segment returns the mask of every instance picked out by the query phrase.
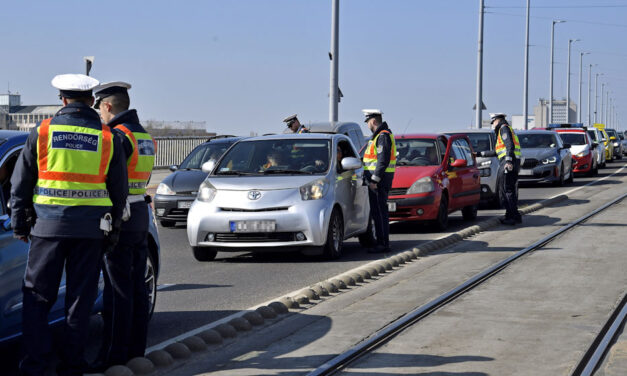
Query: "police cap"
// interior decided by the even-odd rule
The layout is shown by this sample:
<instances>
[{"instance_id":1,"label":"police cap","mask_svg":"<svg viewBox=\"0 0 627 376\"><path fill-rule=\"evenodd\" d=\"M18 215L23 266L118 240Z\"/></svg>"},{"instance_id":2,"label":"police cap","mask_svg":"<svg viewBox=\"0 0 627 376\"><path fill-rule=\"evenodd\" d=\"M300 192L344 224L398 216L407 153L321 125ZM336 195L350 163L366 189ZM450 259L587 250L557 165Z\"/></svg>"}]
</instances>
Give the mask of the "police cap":
<instances>
[{"instance_id":1,"label":"police cap","mask_svg":"<svg viewBox=\"0 0 627 376\"><path fill-rule=\"evenodd\" d=\"M493 121L498 118L504 118L507 116L503 113L489 113L491 121Z\"/></svg>"},{"instance_id":2,"label":"police cap","mask_svg":"<svg viewBox=\"0 0 627 376\"><path fill-rule=\"evenodd\" d=\"M292 125L297 119L297 114L295 114L285 118L283 121L284 122L285 122L288 127Z\"/></svg>"},{"instance_id":3,"label":"police cap","mask_svg":"<svg viewBox=\"0 0 627 376\"><path fill-rule=\"evenodd\" d=\"M365 117L365 118L364 122L368 122L371 118L378 116L381 116L383 113L378 109L363 109L362 111Z\"/></svg>"},{"instance_id":4,"label":"police cap","mask_svg":"<svg viewBox=\"0 0 627 376\"><path fill-rule=\"evenodd\" d=\"M131 84L126 82L118 81L113 81L115 82L110 82L99 85L94 89L96 100L94 104L94 108L99 108L101 101L105 98L118 93L125 92L131 88Z\"/></svg>"},{"instance_id":5,"label":"police cap","mask_svg":"<svg viewBox=\"0 0 627 376\"><path fill-rule=\"evenodd\" d=\"M99 81L91 77L81 74L62 74L54 77L51 82L52 86L60 90L60 97L69 98L77 98L92 97L92 90L99 85Z\"/></svg>"}]
</instances>

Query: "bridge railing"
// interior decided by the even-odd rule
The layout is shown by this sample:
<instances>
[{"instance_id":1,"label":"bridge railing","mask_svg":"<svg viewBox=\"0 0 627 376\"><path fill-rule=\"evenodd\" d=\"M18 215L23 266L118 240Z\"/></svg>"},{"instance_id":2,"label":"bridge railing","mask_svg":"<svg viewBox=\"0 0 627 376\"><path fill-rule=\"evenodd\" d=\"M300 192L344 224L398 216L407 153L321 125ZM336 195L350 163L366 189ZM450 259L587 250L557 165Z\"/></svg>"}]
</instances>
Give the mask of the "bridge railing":
<instances>
[{"instance_id":1,"label":"bridge railing","mask_svg":"<svg viewBox=\"0 0 627 376\"><path fill-rule=\"evenodd\" d=\"M210 137L154 137L157 144L156 160L154 168L159 169L167 168L172 165L179 165L185 157L197 146L207 141Z\"/></svg>"}]
</instances>

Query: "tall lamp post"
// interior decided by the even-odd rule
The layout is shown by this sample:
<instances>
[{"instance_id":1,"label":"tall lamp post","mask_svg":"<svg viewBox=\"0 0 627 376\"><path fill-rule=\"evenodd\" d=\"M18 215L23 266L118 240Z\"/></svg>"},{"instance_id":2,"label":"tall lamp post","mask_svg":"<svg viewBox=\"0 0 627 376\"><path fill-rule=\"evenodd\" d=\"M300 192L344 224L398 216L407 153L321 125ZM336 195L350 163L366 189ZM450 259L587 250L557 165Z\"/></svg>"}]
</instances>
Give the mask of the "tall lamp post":
<instances>
[{"instance_id":1,"label":"tall lamp post","mask_svg":"<svg viewBox=\"0 0 627 376\"><path fill-rule=\"evenodd\" d=\"M567 123L570 123L570 75L570 70L571 44L580 40L581 39L569 39L568 44L567 75L567 88L566 103L566 107Z\"/></svg>"},{"instance_id":2,"label":"tall lamp post","mask_svg":"<svg viewBox=\"0 0 627 376\"><path fill-rule=\"evenodd\" d=\"M601 104L600 113L599 117L600 123L604 124L604 117L603 119L604 111L604 103L605 87L605 83L602 83L601 92Z\"/></svg>"},{"instance_id":3,"label":"tall lamp post","mask_svg":"<svg viewBox=\"0 0 627 376\"><path fill-rule=\"evenodd\" d=\"M479 0L479 16L478 39L478 53L477 62L476 95L476 126L478 129L482 128L482 111L483 107L482 94L483 49L483 30L484 8L484 0Z\"/></svg>"},{"instance_id":4,"label":"tall lamp post","mask_svg":"<svg viewBox=\"0 0 627 376\"><path fill-rule=\"evenodd\" d=\"M588 110L587 108L588 121L587 123L589 127L592 123L591 122L591 79L592 75L591 74L593 64L589 64L589 70L588 85L587 104Z\"/></svg>"},{"instance_id":5,"label":"tall lamp post","mask_svg":"<svg viewBox=\"0 0 627 376\"><path fill-rule=\"evenodd\" d=\"M580 52L580 59L579 80L579 94L578 98L579 98L577 111L578 115L578 123L582 123L582 117L581 113L583 112L582 107L582 85L583 63L583 56L589 54L588 52Z\"/></svg>"},{"instance_id":6,"label":"tall lamp post","mask_svg":"<svg viewBox=\"0 0 627 376\"><path fill-rule=\"evenodd\" d=\"M331 42L331 59L330 92L329 99L330 97L329 110L329 122L338 122L338 114L339 92L338 84L339 52L339 0L332 0L332 19Z\"/></svg>"},{"instance_id":7,"label":"tall lamp post","mask_svg":"<svg viewBox=\"0 0 627 376\"><path fill-rule=\"evenodd\" d=\"M526 26L525 49L524 72L524 78L523 101L523 115L524 129L527 130L528 128L528 79L529 47L529 31L530 9L530 0L527 0L526 17Z\"/></svg>"},{"instance_id":8,"label":"tall lamp post","mask_svg":"<svg viewBox=\"0 0 627 376\"><path fill-rule=\"evenodd\" d=\"M551 45L550 68L550 84L549 107L549 123L553 123L553 88L554 54L554 34L555 24L560 23L566 22L562 20L552 20L551 39Z\"/></svg>"},{"instance_id":9,"label":"tall lamp post","mask_svg":"<svg viewBox=\"0 0 627 376\"><path fill-rule=\"evenodd\" d=\"M594 117L594 123L598 123L598 77L601 75L603 75L603 73L596 73L595 78L595 98Z\"/></svg>"}]
</instances>

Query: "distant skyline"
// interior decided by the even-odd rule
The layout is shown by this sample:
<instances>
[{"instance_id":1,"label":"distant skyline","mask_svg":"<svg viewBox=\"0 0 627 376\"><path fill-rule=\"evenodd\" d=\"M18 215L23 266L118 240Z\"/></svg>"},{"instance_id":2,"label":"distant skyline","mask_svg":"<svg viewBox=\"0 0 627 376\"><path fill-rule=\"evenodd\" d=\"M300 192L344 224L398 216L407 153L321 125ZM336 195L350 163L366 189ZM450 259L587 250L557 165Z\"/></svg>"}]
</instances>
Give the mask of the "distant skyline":
<instances>
[{"instance_id":1,"label":"distant skyline","mask_svg":"<svg viewBox=\"0 0 627 376\"><path fill-rule=\"evenodd\" d=\"M102 81L124 80L132 83L131 100L143 120L178 121L206 121L210 132L246 135L253 131L259 134L284 131L283 118L296 112L304 123L328 120L329 59L331 22L331 0L261 0L168 2L164 0L91 2L76 0L59 2L35 1L5 3L0 18L3 29L4 58L0 62L0 92L20 92L24 104L58 104L57 92L49 83L56 73L84 73L83 56L96 56L91 75ZM339 106L339 120L362 122L361 108L380 108L394 132L433 132L467 128L474 119L478 13L478 0L340 0L339 84L344 96ZM582 39L571 46L571 100L578 102L580 51L592 52L584 57L583 118L587 117L588 64L597 64L592 73L604 73L598 80L608 85L623 129L627 129L627 71L627 0L531 0L529 115L540 98L549 98L550 19L562 19L568 22L556 26L554 97L558 99L566 98L566 68L568 39ZM525 0L486 0L484 43L484 120L490 112L506 112L509 116L522 114Z\"/></svg>"}]
</instances>

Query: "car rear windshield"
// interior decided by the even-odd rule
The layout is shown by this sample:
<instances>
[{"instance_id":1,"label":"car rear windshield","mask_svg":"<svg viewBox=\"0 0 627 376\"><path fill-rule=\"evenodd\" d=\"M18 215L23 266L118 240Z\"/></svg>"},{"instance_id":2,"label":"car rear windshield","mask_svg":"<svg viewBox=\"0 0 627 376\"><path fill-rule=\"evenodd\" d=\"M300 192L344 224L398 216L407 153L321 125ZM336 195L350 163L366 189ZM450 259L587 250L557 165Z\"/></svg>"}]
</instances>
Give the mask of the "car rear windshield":
<instances>
[{"instance_id":1,"label":"car rear windshield","mask_svg":"<svg viewBox=\"0 0 627 376\"><path fill-rule=\"evenodd\" d=\"M396 139L397 157L397 165L402 166L422 166L439 165L441 162L439 158L436 146L436 140L432 139Z\"/></svg>"},{"instance_id":2,"label":"car rear windshield","mask_svg":"<svg viewBox=\"0 0 627 376\"><path fill-rule=\"evenodd\" d=\"M617 135L615 131L616 130L610 129L606 129L606 131L610 137L617 137Z\"/></svg>"},{"instance_id":3,"label":"car rear windshield","mask_svg":"<svg viewBox=\"0 0 627 376\"><path fill-rule=\"evenodd\" d=\"M209 143L203 144L195 148L184 160L179 167L181 169L201 169L202 164L210 160L214 160L216 162L228 148L233 143L223 142L218 143Z\"/></svg>"},{"instance_id":4,"label":"car rear windshield","mask_svg":"<svg viewBox=\"0 0 627 376\"><path fill-rule=\"evenodd\" d=\"M586 145L586 142L585 137L583 133L560 133L560 135L564 143L567 143L573 145Z\"/></svg>"},{"instance_id":5,"label":"car rear windshield","mask_svg":"<svg viewBox=\"0 0 627 376\"><path fill-rule=\"evenodd\" d=\"M596 141L597 139L597 133L593 130L587 130L588 134L592 140Z\"/></svg>"},{"instance_id":6,"label":"car rear windshield","mask_svg":"<svg viewBox=\"0 0 627 376\"><path fill-rule=\"evenodd\" d=\"M275 139L273 140L255 140L240 142L227 152L216 169L215 175L272 175L307 174L322 174L329 170L330 162L330 141L325 139Z\"/></svg>"},{"instance_id":7,"label":"car rear windshield","mask_svg":"<svg viewBox=\"0 0 627 376\"><path fill-rule=\"evenodd\" d=\"M521 148L553 148L557 146L557 142L554 135L548 134L538 133L540 134L523 134L519 136L519 139Z\"/></svg>"}]
</instances>

